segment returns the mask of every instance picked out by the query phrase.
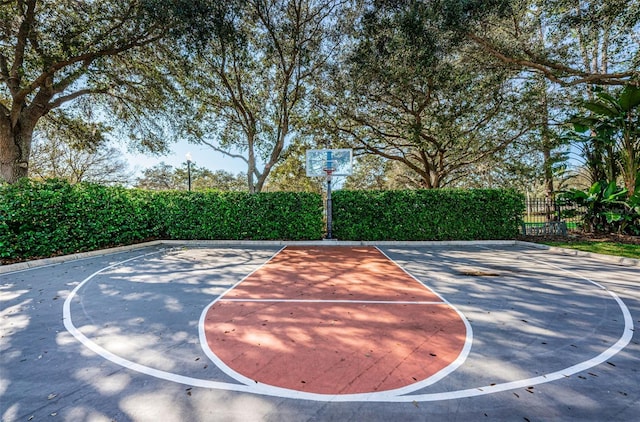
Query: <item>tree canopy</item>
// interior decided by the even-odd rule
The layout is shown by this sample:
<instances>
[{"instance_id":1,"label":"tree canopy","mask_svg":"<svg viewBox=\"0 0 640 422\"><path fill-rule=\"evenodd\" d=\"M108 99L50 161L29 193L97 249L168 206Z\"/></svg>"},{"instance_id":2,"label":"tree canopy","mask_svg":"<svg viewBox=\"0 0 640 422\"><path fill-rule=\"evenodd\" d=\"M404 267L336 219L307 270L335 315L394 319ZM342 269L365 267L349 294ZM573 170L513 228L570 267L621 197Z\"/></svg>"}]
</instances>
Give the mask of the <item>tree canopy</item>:
<instances>
[{"instance_id":1,"label":"tree canopy","mask_svg":"<svg viewBox=\"0 0 640 422\"><path fill-rule=\"evenodd\" d=\"M211 189L223 191L246 191L245 175L241 173L237 175L231 173L223 170L212 171L206 168L200 167L195 163L191 163L190 169L187 168L188 164L184 163L181 167L177 168L163 162L152 167L145 169L140 177L137 178L135 186L139 188L151 190L186 190L188 187L188 172L191 172L192 190L204 190Z\"/></svg>"},{"instance_id":2,"label":"tree canopy","mask_svg":"<svg viewBox=\"0 0 640 422\"><path fill-rule=\"evenodd\" d=\"M334 44L330 36L329 25L344 2L332 0L319 1L299 0L248 0L240 4L236 11L225 18L227 31L215 33L197 54L190 57L194 71L186 79L184 89L195 107L196 118L188 121L191 138L229 156L242 159L247 165L247 184L250 192L261 192L272 169L278 162L308 109L308 94L312 78L326 62Z\"/></svg>"},{"instance_id":3,"label":"tree canopy","mask_svg":"<svg viewBox=\"0 0 640 422\"><path fill-rule=\"evenodd\" d=\"M640 84L640 0L362 0L230 0L124 0L120 1L18 0L0 2L0 176L10 183L27 174L34 158L33 135L42 141L39 152L64 142L76 151L103 151L114 138L130 137L132 147L155 153L164 153L175 138L188 139L242 160L248 165L244 184L251 193L266 189L319 189L318 184L301 180L303 149L323 146L355 148L360 160L359 175L346 182L346 186L363 187L527 186L538 182L549 197L559 185L559 172L571 166L566 154L577 151L566 143L567 122L577 115L583 118L582 156L602 149L602 127L623 120L600 114L595 105L615 108L615 102ZM637 170L638 145L617 136L618 149L601 157L610 157L608 178L621 177L629 188Z\"/></svg>"},{"instance_id":4,"label":"tree canopy","mask_svg":"<svg viewBox=\"0 0 640 422\"><path fill-rule=\"evenodd\" d=\"M120 129L127 132L141 149L156 152L166 149L167 110L174 106L168 99L173 83L167 64L173 63L175 50L160 42L170 34L172 43L190 32L190 19L199 22L214 9L215 1L177 2L161 0L78 1L66 0L17 0L0 2L0 174L5 181L13 182L27 174L34 129L42 117L55 110L72 120L78 116L74 109L82 98L91 98L92 108L101 103L102 119L117 122Z\"/></svg>"}]
</instances>

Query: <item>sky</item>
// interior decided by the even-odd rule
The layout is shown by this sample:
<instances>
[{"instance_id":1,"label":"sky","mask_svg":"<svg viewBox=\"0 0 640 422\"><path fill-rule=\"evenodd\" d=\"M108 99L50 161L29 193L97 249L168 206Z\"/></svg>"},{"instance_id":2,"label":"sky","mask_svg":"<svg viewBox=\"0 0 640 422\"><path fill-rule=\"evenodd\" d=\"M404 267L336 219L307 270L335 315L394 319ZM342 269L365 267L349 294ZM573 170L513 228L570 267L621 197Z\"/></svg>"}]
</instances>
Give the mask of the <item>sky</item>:
<instances>
[{"instance_id":1,"label":"sky","mask_svg":"<svg viewBox=\"0 0 640 422\"><path fill-rule=\"evenodd\" d=\"M231 158L223 154L216 151L205 145L197 145L185 141L175 143L169 146L171 150L168 154L161 156L157 156L133 153L123 149L123 156L128 162L130 171L134 173L134 179L142 176L142 171L163 162L177 168L182 166L186 161L186 154L190 153L192 157L192 163L199 167L203 167L213 171L220 170L224 170L235 174L247 171L247 165L243 160ZM333 179L332 188L336 190L341 189L346 178L338 176Z\"/></svg>"},{"instance_id":2,"label":"sky","mask_svg":"<svg viewBox=\"0 0 640 422\"><path fill-rule=\"evenodd\" d=\"M228 157L216 151L205 145L197 145L183 141L170 145L171 150L168 154L160 156L156 156L149 154L140 154L127 151L123 151L124 157L129 164L130 170L134 173L134 177L140 177L144 169L152 167L162 162L177 168L182 166L186 161L186 154L190 153L192 157L192 163L199 167L203 167L212 171L223 170L236 174L240 172L247 172L246 163L241 160Z\"/></svg>"}]
</instances>

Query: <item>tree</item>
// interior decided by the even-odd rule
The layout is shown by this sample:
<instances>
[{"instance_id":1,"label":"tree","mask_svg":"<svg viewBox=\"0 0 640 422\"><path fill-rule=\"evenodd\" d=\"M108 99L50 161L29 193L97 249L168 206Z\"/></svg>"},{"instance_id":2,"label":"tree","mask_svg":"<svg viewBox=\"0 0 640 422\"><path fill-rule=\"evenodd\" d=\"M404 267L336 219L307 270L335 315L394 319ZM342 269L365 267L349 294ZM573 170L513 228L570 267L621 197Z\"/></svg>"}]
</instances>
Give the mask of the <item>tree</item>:
<instances>
[{"instance_id":1,"label":"tree","mask_svg":"<svg viewBox=\"0 0 640 422\"><path fill-rule=\"evenodd\" d=\"M113 117L120 127L129 122L130 134L142 148L154 151L162 150L167 143L163 136L167 124L153 120L168 102L163 99L173 84L162 63L171 63L168 59L176 48L169 48L158 43L169 34L177 37L180 30L185 32L192 21L185 19L188 13L192 20L205 15L221 2L196 1L134 0L102 1L40 0L0 1L0 176L11 184L28 173L29 161L34 130L42 117L54 110L73 116L73 106L79 99L90 97L93 102L100 102L112 112L102 114Z\"/></svg>"},{"instance_id":2,"label":"tree","mask_svg":"<svg viewBox=\"0 0 640 422\"><path fill-rule=\"evenodd\" d=\"M213 189L223 191L247 191L246 180L246 175L242 172L235 175L230 172L223 170L212 171L208 169L199 167L192 162L191 167L192 190L202 190ZM182 184L187 180L188 176L187 165L183 166L175 170L175 178L179 181L183 181Z\"/></svg>"},{"instance_id":3,"label":"tree","mask_svg":"<svg viewBox=\"0 0 640 422\"><path fill-rule=\"evenodd\" d=\"M161 163L150 168L143 170L143 175L137 179L135 186L138 188L152 190L171 190L186 189L186 183L183 178L180 182L175 178L174 169L171 165L161 162Z\"/></svg>"},{"instance_id":4,"label":"tree","mask_svg":"<svg viewBox=\"0 0 640 422\"><path fill-rule=\"evenodd\" d=\"M386 160L379 156L370 154L354 157L353 174L347 177L344 186L345 189L354 190L383 190L392 188L392 181L390 176L393 160Z\"/></svg>"},{"instance_id":5,"label":"tree","mask_svg":"<svg viewBox=\"0 0 640 422\"><path fill-rule=\"evenodd\" d=\"M322 1L298 0L247 0L235 13L228 15L226 29L215 34L202 52L195 57L194 73L185 87L197 107L196 119L190 119L190 131L193 141L206 144L212 148L229 156L242 159L247 165L247 184L250 192L258 192L262 190L271 171L278 162L297 125L308 110L306 99L311 76L325 63L333 47L327 31L328 26L339 12L343 2L330 0Z\"/></svg>"},{"instance_id":6,"label":"tree","mask_svg":"<svg viewBox=\"0 0 640 422\"><path fill-rule=\"evenodd\" d=\"M179 168L175 168L163 162L159 164L144 170L142 177L139 177L136 182L136 187L151 190L186 190L188 187L188 172L187 163L185 163ZM192 190L199 190L214 189L224 191L246 191L245 175L241 173L235 176L231 173L223 170L218 170L213 172L205 168L199 167L194 163L191 163L191 168Z\"/></svg>"},{"instance_id":7,"label":"tree","mask_svg":"<svg viewBox=\"0 0 640 422\"><path fill-rule=\"evenodd\" d=\"M292 141L290 146L284 151L279 162L274 168L264 188L267 191L297 191L321 193L323 188L324 183L323 179L315 177L308 177L306 174L306 151L309 149L315 149L316 147L309 138L297 138Z\"/></svg>"},{"instance_id":8,"label":"tree","mask_svg":"<svg viewBox=\"0 0 640 422\"><path fill-rule=\"evenodd\" d=\"M542 170L545 182L545 197L552 197L555 191L554 180L558 168L563 166L567 156L561 136L554 130L554 126L565 120L567 111L574 106L561 98L577 98L581 95L593 100L594 86L599 84L601 90L608 85L621 85L637 82L640 59L638 55L639 1L625 1L536 0L527 2L508 2L508 7L503 8L501 14L479 18L477 27L469 26L463 30L466 38L473 41L478 51L500 63L521 71L534 88L532 100L539 104L537 114L540 120L535 130L539 133L538 148L543 156ZM586 162L594 163L613 151L593 138L593 144L582 144ZM608 173L613 177L614 169L610 167Z\"/></svg>"},{"instance_id":9,"label":"tree","mask_svg":"<svg viewBox=\"0 0 640 422\"><path fill-rule=\"evenodd\" d=\"M426 2L407 0L377 1L363 14L359 53L366 52L351 61L358 63L366 61L382 64L377 69L388 68L371 80L394 81L387 86L399 87L405 81L415 81L419 68L436 70L444 64L457 63L467 67L477 80L502 73L504 86L513 90L514 110L511 121L519 115L537 137L529 140L531 154L542 154L541 176L545 181L545 196L552 196L555 190L554 179L567 156L561 139L555 128L569 108L563 98L573 98L579 89L591 96L592 85L638 84L640 57L638 52L639 6L640 2L616 0L591 2L576 0L535 0L524 2L510 0ZM469 152L486 151L472 160L466 159L458 172L452 167L447 170L434 158L440 146L432 145L426 155L416 152L417 142L405 142L408 138L393 130L383 131L395 127L423 127L433 121L429 135L437 139L434 127L445 129L441 134L448 138L462 132L449 123L460 121L461 115L456 111L447 115L442 108L431 108L431 115L440 114L446 121L431 117L423 121L406 119L398 126L399 119L390 124L400 112L374 117L366 112L367 106L378 101L382 110L398 109L399 90L390 97L388 88L365 83L374 98L361 97L345 110L356 110L361 103L359 121L349 126L335 120L352 139L359 139L360 147L403 163L421 176L423 186L436 186L437 176L428 181L425 173L436 171L444 176L445 184L458 185L468 179L469 170L482 172L489 178L470 180L475 184L495 180L491 169L515 167L499 161L509 144L471 148ZM439 89L415 91L405 87L404 92L411 92L413 97L422 98L446 95L448 100L460 104L475 94L468 90L464 91L465 95L447 95L442 88L447 89L434 75L423 72L420 77ZM515 140L505 131L500 135L496 124L483 128L486 142L487 135ZM488 115L486 106L469 112L481 121L483 112ZM421 105L412 99L404 103L413 112ZM358 71L349 73L349 78L368 74L361 66ZM353 97L356 91L351 85L339 87ZM440 153L453 165L455 152ZM371 131L377 131L378 144L372 143ZM376 126L375 121L385 121L386 127ZM473 138L464 140L473 145ZM363 133L371 139L364 141Z\"/></svg>"},{"instance_id":10,"label":"tree","mask_svg":"<svg viewBox=\"0 0 640 422\"><path fill-rule=\"evenodd\" d=\"M437 25L437 15L428 4L421 2L401 2L405 8L385 8L373 9L364 15L361 31L357 34L357 43L342 67L337 67L332 76L333 84L327 93L323 106L336 136L340 137L357 149L400 163L412 171L419 185L424 188L438 188L454 184L465 176L469 167L505 149L530 129L530 123L511 112L523 105L518 102L519 86L509 80L509 69L485 72L481 63L473 57L467 58L465 49L455 42L451 34L440 30Z\"/></svg>"},{"instance_id":11,"label":"tree","mask_svg":"<svg viewBox=\"0 0 640 422\"><path fill-rule=\"evenodd\" d=\"M640 87L628 85L613 95L603 91L596 93L596 98L582 104L591 114L586 116L577 116L572 119L575 130L573 134L574 139L582 143L589 165L592 170L592 183L604 180L615 184L617 178L620 173L630 197L634 195L638 181L640 169Z\"/></svg>"},{"instance_id":12,"label":"tree","mask_svg":"<svg viewBox=\"0 0 640 422\"><path fill-rule=\"evenodd\" d=\"M507 66L517 69L532 71L540 74L550 81L565 87L581 85L625 85L630 83L639 84L640 55L638 51L639 40L637 35L640 24L640 1L636 0L533 0L529 1L509 0L477 1L453 0L442 3L444 18L441 25L459 34L460 38L469 41L484 54ZM545 32L545 44L532 46L531 36L537 32L530 25L531 20L522 20L523 14L536 14Z\"/></svg>"},{"instance_id":13,"label":"tree","mask_svg":"<svg viewBox=\"0 0 640 422\"><path fill-rule=\"evenodd\" d=\"M121 156L121 152L116 148L108 146L106 140L102 135L110 129L101 124L91 124L84 121L69 121L62 115L53 112L44 118L34 136L33 144L30 161L30 171L31 177L43 179L52 178L65 179L71 183L88 182L110 185L120 185L127 184L132 176L128 169L128 164Z\"/></svg>"}]
</instances>

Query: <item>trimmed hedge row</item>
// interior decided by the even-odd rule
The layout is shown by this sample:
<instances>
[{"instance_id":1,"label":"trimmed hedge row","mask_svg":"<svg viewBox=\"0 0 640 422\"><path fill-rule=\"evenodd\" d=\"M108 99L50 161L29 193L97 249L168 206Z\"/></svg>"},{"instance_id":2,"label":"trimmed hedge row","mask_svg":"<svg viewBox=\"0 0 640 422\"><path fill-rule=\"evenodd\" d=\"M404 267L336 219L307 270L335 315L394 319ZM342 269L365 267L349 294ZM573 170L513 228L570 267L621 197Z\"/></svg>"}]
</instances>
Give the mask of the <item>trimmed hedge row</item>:
<instances>
[{"instance_id":1,"label":"trimmed hedge row","mask_svg":"<svg viewBox=\"0 0 640 422\"><path fill-rule=\"evenodd\" d=\"M8 259L41 257L92 250L110 246L135 243L153 238L177 239L282 240L313 240L322 238L324 231L322 198L314 193L284 192L251 194L238 192L186 192L174 191L156 192L81 183L74 185L58 180L39 182L24 179L15 185L0 185L0 258ZM518 233L518 221L524 210L524 197L514 191L494 190L412 190L408 191L338 191L333 194L333 235L340 240L448 240L513 239Z\"/></svg>"},{"instance_id":2,"label":"trimmed hedge row","mask_svg":"<svg viewBox=\"0 0 640 422\"><path fill-rule=\"evenodd\" d=\"M210 192L156 192L157 207L161 214L156 218L164 223L163 237L174 239L192 239L269 240L292 240L321 239L324 231L322 220L323 205L320 195L311 193L291 192L280 192L252 194L240 192Z\"/></svg>"},{"instance_id":3,"label":"trimmed hedge row","mask_svg":"<svg viewBox=\"0 0 640 422\"><path fill-rule=\"evenodd\" d=\"M128 244L159 235L159 227L150 216L150 205L153 196L148 192L107 187L91 184L82 184L72 185L62 180L48 180L44 182L37 182L22 178L17 184L0 186L0 258L24 258L46 256L98 249L109 245Z\"/></svg>"},{"instance_id":4,"label":"trimmed hedge row","mask_svg":"<svg viewBox=\"0 0 640 422\"><path fill-rule=\"evenodd\" d=\"M440 189L434 190L378 191L337 191L332 195L333 217L333 233L336 238L343 240L360 240L373 241L396 240L469 240L512 239L517 236L519 228L518 222L524 211L524 196L512 190L463 190Z\"/></svg>"},{"instance_id":5,"label":"trimmed hedge row","mask_svg":"<svg viewBox=\"0 0 640 422\"><path fill-rule=\"evenodd\" d=\"M74 185L58 180L39 182L24 179L17 184L0 186L0 258L10 259L39 257L93 250L109 246L134 243L153 238L178 239L273 239L284 240L319 239L323 236L322 201L318 194L281 192L255 194L228 192L155 192L82 183Z\"/></svg>"}]
</instances>

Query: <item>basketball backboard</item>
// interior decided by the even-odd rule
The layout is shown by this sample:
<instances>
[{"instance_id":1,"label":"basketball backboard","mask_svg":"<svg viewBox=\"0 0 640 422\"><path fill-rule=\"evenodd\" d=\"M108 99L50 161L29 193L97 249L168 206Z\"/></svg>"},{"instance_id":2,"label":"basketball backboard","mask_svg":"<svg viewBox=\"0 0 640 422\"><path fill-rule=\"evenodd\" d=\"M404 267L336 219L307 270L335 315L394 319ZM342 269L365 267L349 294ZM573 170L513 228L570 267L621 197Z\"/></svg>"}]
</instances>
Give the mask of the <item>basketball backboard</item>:
<instances>
[{"instance_id":1,"label":"basketball backboard","mask_svg":"<svg viewBox=\"0 0 640 422\"><path fill-rule=\"evenodd\" d=\"M306 172L307 176L312 177L332 175L333 176L347 176L352 174L352 149L323 149L319 150L306 150Z\"/></svg>"}]
</instances>

